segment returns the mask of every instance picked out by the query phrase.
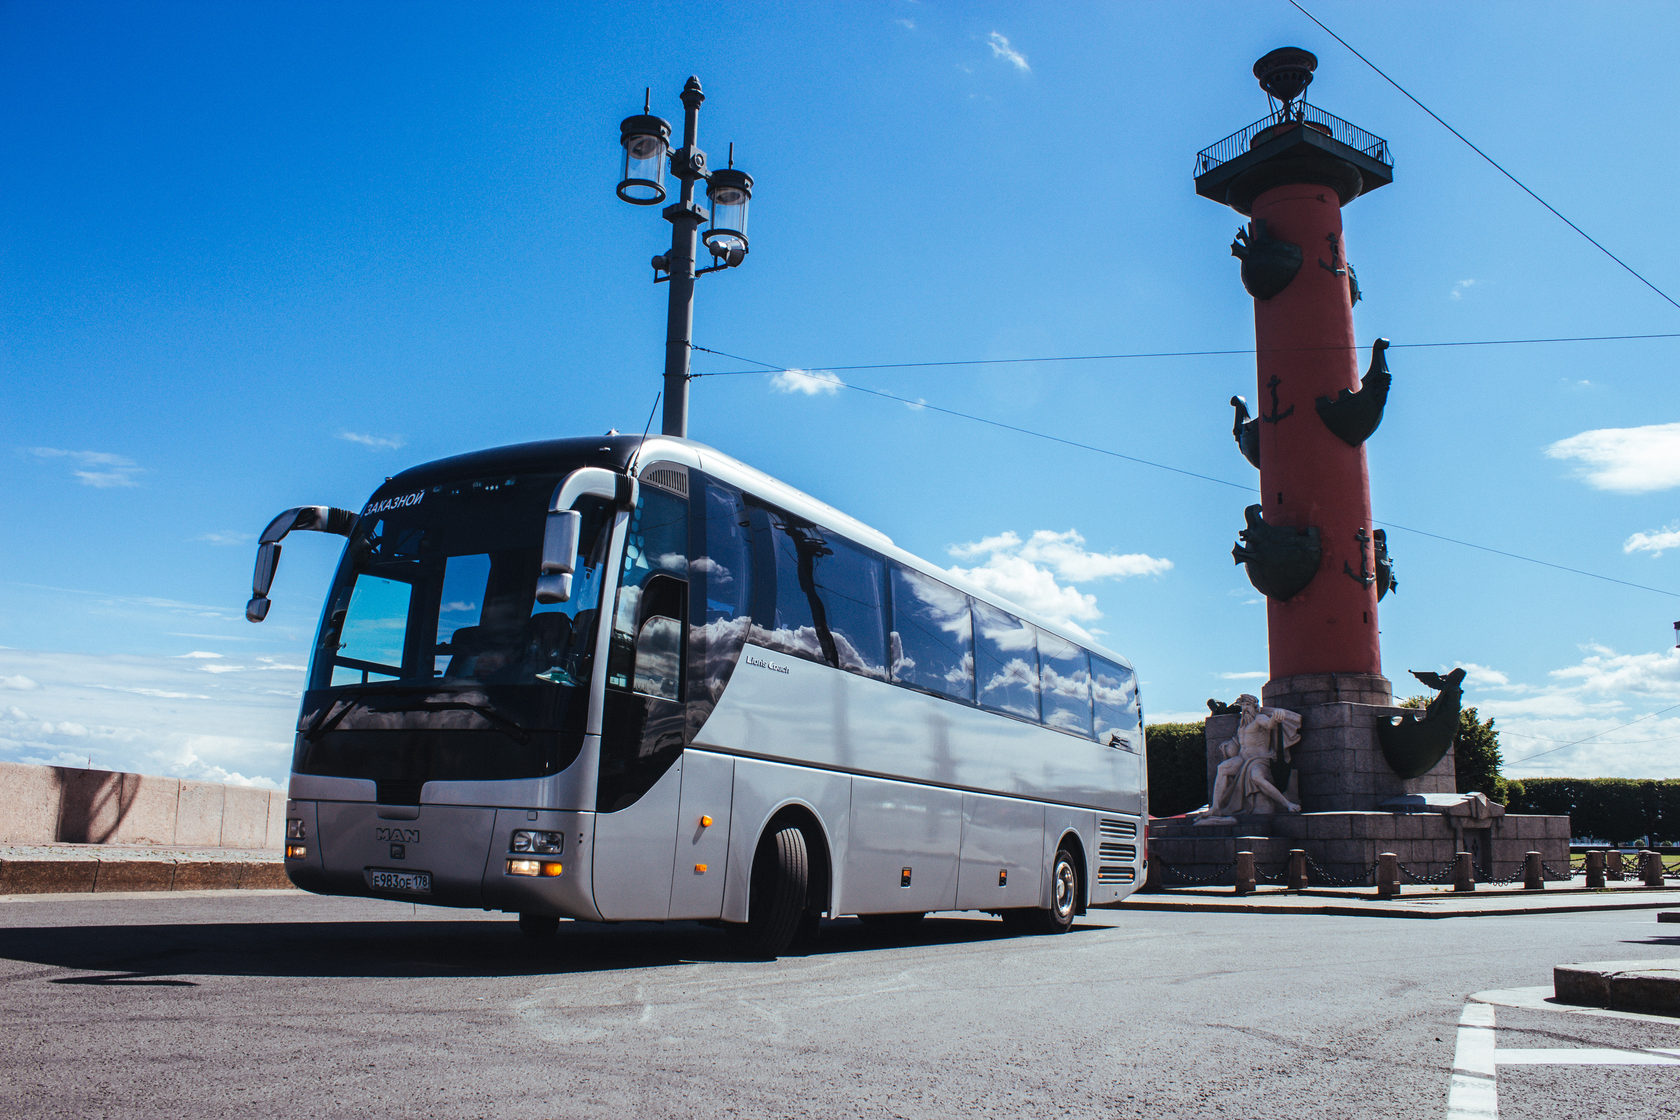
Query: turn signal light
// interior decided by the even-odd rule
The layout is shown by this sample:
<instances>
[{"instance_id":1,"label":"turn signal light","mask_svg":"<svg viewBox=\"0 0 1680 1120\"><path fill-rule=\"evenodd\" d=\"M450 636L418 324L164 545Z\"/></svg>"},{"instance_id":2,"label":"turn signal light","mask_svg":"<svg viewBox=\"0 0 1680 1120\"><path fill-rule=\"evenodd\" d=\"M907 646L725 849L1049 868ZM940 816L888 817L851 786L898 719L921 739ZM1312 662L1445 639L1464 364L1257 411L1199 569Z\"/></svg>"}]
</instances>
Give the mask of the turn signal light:
<instances>
[{"instance_id":1,"label":"turn signal light","mask_svg":"<svg viewBox=\"0 0 1680 1120\"><path fill-rule=\"evenodd\" d=\"M556 861L543 861L528 859L508 859L506 865L507 874L519 876L536 877L557 877L563 873L563 863Z\"/></svg>"},{"instance_id":2,"label":"turn signal light","mask_svg":"<svg viewBox=\"0 0 1680 1120\"><path fill-rule=\"evenodd\" d=\"M702 815L699 822L701 827L708 828L712 826L713 822L713 818L708 815Z\"/></svg>"},{"instance_id":3,"label":"turn signal light","mask_svg":"<svg viewBox=\"0 0 1680 1120\"><path fill-rule=\"evenodd\" d=\"M285 846L285 857L289 859L299 859L306 858L307 854L307 846L300 844L289 844Z\"/></svg>"}]
</instances>

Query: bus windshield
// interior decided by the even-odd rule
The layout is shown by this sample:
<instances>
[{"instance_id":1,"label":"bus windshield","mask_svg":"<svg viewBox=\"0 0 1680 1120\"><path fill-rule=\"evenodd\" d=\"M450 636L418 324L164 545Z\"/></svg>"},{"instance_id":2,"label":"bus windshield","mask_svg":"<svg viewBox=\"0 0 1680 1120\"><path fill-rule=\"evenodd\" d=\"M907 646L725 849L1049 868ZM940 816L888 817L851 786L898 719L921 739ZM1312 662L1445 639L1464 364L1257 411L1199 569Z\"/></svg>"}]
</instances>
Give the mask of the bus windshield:
<instances>
[{"instance_id":1,"label":"bus windshield","mask_svg":"<svg viewBox=\"0 0 1680 1120\"><path fill-rule=\"evenodd\" d=\"M557 476L469 479L376 498L367 505L337 576L312 663L311 690L380 685L456 686L538 684L573 686L587 681L605 545L606 509L600 502L585 509L580 568L569 602L543 605L534 601L545 513Z\"/></svg>"}]
</instances>

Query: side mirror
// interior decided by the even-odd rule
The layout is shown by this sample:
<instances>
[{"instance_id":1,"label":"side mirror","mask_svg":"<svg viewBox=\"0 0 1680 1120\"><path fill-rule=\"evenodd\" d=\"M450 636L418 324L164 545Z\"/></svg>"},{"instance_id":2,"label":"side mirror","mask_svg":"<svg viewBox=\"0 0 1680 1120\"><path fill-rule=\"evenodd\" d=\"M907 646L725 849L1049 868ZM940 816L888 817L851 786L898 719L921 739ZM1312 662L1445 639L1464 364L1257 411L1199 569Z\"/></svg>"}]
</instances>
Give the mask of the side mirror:
<instances>
[{"instance_id":1,"label":"side mirror","mask_svg":"<svg viewBox=\"0 0 1680 1120\"><path fill-rule=\"evenodd\" d=\"M546 604L566 602L571 598L573 575L576 569L581 531L582 513L575 509L550 510L546 519L540 572L536 592L537 601Z\"/></svg>"},{"instance_id":2,"label":"side mirror","mask_svg":"<svg viewBox=\"0 0 1680 1120\"><path fill-rule=\"evenodd\" d=\"M281 547L278 542L266 541L259 545L253 574L252 595L246 607L246 618L252 622L260 622L266 617L270 604L268 597L281 552Z\"/></svg>"},{"instance_id":3,"label":"side mirror","mask_svg":"<svg viewBox=\"0 0 1680 1120\"><path fill-rule=\"evenodd\" d=\"M255 623L263 621L270 607L268 596L277 567L281 551L280 541L293 530L322 532L347 537L353 535L358 519L357 515L347 510L323 506L308 506L289 509L273 519L261 534L253 576L252 595L245 608L248 621Z\"/></svg>"}]
</instances>

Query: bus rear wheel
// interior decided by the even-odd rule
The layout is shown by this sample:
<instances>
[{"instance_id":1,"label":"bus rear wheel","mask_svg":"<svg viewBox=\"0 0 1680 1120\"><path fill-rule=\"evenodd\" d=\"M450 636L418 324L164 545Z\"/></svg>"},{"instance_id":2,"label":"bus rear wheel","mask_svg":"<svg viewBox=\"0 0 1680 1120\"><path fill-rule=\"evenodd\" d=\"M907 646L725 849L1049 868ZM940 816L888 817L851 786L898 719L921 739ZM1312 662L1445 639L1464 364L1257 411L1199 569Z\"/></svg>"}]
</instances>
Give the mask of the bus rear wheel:
<instances>
[{"instance_id":1,"label":"bus rear wheel","mask_svg":"<svg viewBox=\"0 0 1680 1120\"><path fill-rule=\"evenodd\" d=\"M1078 863L1068 849L1060 847L1051 866L1051 906L1047 908L1029 908L1002 911L1002 919L1011 931L1020 933L1055 934L1067 932L1072 926L1081 895L1081 875Z\"/></svg>"},{"instance_id":2,"label":"bus rear wheel","mask_svg":"<svg viewBox=\"0 0 1680 1120\"><path fill-rule=\"evenodd\" d=\"M809 883L810 863L805 836L797 826L787 826L764 838L754 859L750 888L748 920L744 932L747 943L752 949L769 956L776 956L787 950L800 930L801 920L805 913Z\"/></svg>"}]
</instances>

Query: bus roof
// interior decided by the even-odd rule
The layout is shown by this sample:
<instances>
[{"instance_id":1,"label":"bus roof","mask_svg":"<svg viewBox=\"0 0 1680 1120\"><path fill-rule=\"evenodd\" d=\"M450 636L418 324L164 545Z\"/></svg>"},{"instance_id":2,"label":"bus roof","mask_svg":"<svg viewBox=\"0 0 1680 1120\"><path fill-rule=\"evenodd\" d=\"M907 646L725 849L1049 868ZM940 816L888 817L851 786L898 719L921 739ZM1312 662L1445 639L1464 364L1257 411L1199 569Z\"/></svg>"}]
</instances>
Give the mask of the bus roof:
<instances>
[{"instance_id":1,"label":"bus roof","mask_svg":"<svg viewBox=\"0 0 1680 1120\"><path fill-rule=\"evenodd\" d=\"M1129 667L1130 660L1010 601L895 545L888 535L785 482L708 445L690 439L661 435L639 436L612 433L602 436L545 440L479 450L418 465L391 477L379 490L397 490L438 480L473 475L551 471L581 462L639 474L642 465L663 461L695 467L796 515L836 531L915 570L946 583L983 602L998 606L1049 632Z\"/></svg>"}]
</instances>

